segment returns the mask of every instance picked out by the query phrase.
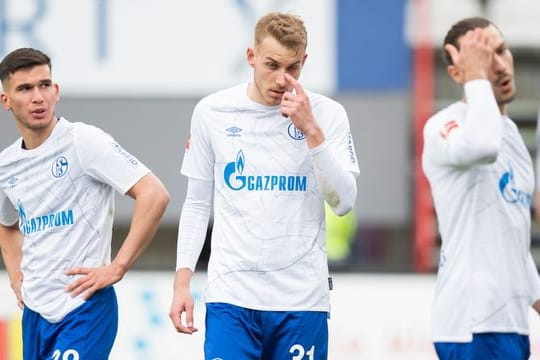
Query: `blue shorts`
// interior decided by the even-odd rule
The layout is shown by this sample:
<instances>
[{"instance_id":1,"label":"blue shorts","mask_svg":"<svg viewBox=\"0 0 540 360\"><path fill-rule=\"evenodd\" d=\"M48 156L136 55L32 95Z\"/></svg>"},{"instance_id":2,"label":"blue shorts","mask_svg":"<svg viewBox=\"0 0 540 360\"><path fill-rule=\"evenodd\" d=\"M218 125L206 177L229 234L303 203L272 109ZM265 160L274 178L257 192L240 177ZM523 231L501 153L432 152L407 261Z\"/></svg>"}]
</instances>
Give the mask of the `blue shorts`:
<instances>
[{"instance_id":1,"label":"blue shorts","mask_svg":"<svg viewBox=\"0 0 540 360\"><path fill-rule=\"evenodd\" d=\"M327 359L328 349L328 312L302 311L264 311L254 310L223 303L207 303L206 308L206 331L204 348L205 359L242 360L260 359L265 360L300 359L315 359L322 360Z\"/></svg>"},{"instance_id":2,"label":"blue shorts","mask_svg":"<svg viewBox=\"0 0 540 360\"><path fill-rule=\"evenodd\" d=\"M530 342L528 336L511 333L480 333L474 334L472 342L466 343L457 343L437 342L434 344L438 356L440 360L482 360L486 359L493 360L524 360L529 359L530 353Z\"/></svg>"},{"instance_id":3,"label":"blue shorts","mask_svg":"<svg viewBox=\"0 0 540 360\"><path fill-rule=\"evenodd\" d=\"M118 324L118 311L116 294L113 287L110 286L97 292L88 300L80 306L67 314L63 320L57 323L50 323L37 313L25 307L23 313L22 322L23 344L23 359L28 360L44 359L63 360L103 360L108 358L116 336Z\"/></svg>"}]
</instances>

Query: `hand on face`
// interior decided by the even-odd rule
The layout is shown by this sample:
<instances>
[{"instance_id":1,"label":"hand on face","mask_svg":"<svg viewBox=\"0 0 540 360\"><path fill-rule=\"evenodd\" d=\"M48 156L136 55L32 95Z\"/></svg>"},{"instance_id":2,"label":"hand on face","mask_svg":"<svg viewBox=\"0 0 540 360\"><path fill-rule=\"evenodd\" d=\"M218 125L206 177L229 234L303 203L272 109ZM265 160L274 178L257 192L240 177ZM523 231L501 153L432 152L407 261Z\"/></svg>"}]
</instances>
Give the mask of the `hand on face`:
<instances>
[{"instance_id":1,"label":"hand on face","mask_svg":"<svg viewBox=\"0 0 540 360\"><path fill-rule=\"evenodd\" d=\"M488 27L486 28L478 28L469 31L459 39L459 50L451 44L446 44L445 49L450 55L454 65L459 72L461 79L463 83L469 80L478 79L487 79L493 60L494 50L491 41L491 35L492 29Z\"/></svg>"},{"instance_id":2,"label":"hand on face","mask_svg":"<svg viewBox=\"0 0 540 360\"><path fill-rule=\"evenodd\" d=\"M308 95L305 92L301 84L295 78L288 74L285 74L285 81L286 79L288 89L294 89L294 94L291 90L284 93L281 100L281 113L286 117L290 118L296 128L305 133L311 125L315 125L315 120L312 113L312 110Z\"/></svg>"}]
</instances>

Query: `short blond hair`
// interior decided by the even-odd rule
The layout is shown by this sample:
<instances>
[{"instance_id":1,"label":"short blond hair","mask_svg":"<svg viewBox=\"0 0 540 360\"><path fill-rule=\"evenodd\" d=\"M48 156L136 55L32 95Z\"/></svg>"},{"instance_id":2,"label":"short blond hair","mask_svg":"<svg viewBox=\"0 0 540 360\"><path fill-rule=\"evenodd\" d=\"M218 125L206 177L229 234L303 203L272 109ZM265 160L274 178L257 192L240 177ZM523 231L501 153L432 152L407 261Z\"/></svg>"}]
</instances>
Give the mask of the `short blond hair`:
<instances>
[{"instance_id":1,"label":"short blond hair","mask_svg":"<svg viewBox=\"0 0 540 360\"><path fill-rule=\"evenodd\" d=\"M300 17L295 15L276 12L271 12L260 18L255 27L255 46L259 45L266 36L271 36L284 46L290 49L305 51L307 46L307 32L304 23Z\"/></svg>"}]
</instances>

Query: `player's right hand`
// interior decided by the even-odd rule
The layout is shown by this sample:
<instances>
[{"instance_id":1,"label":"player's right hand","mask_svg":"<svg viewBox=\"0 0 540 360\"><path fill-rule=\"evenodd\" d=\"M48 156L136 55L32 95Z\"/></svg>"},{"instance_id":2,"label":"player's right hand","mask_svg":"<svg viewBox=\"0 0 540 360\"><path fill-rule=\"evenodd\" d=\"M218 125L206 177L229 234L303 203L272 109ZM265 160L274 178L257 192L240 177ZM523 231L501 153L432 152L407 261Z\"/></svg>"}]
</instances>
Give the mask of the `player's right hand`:
<instances>
[{"instance_id":1,"label":"player's right hand","mask_svg":"<svg viewBox=\"0 0 540 360\"><path fill-rule=\"evenodd\" d=\"M173 298L169 314L169 316L174 326L179 333L192 334L199 330L194 325L193 315L194 311L194 302L189 287L175 287ZM183 322L183 316L185 312L185 322Z\"/></svg>"},{"instance_id":2,"label":"player's right hand","mask_svg":"<svg viewBox=\"0 0 540 360\"><path fill-rule=\"evenodd\" d=\"M451 44L446 44L445 49L451 56L453 64L458 70L461 76L461 81L464 82L475 79L487 79L493 58L493 50L489 43L489 38L487 34L488 28L477 28L467 32L459 41L459 50Z\"/></svg>"},{"instance_id":3,"label":"player's right hand","mask_svg":"<svg viewBox=\"0 0 540 360\"><path fill-rule=\"evenodd\" d=\"M24 308L24 303L22 295L21 286L22 288L22 274L21 272L20 279L16 281L12 285L12 290L14 291L17 301L17 305L22 311Z\"/></svg>"}]
</instances>

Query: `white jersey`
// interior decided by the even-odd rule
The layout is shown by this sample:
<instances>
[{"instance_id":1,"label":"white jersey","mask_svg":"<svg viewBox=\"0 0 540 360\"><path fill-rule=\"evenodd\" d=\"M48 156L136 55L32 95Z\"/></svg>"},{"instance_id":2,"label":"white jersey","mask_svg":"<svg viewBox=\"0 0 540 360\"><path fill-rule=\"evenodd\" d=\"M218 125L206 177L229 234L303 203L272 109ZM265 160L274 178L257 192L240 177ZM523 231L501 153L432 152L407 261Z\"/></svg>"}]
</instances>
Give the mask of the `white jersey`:
<instances>
[{"instance_id":1,"label":"white jersey","mask_svg":"<svg viewBox=\"0 0 540 360\"><path fill-rule=\"evenodd\" d=\"M323 199L317 185L310 155L303 133L296 129L290 120L281 115L279 106L266 106L253 102L247 95L248 84L240 85L211 95L198 102L193 114L190 141L184 157L182 173L190 178L214 181L214 217L211 255L208 270L207 302L223 302L258 310L288 310L329 311L329 285L325 238L325 220ZM322 128L335 157L347 170L355 174L359 172L346 113L341 105L322 95L308 93L315 117Z\"/></svg>"},{"instance_id":2,"label":"white jersey","mask_svg":"<svg viewBox=\"0 0 540 360\"><path fill-rule=\"evenodd\" d=\"M22 149L22 138L0 153L0 223L8 227L18 222L24 236L22 265L23 279L22 292L25 305L52 323L62 320L66 314L84 302L80 297L72 298L65 288L75 277L63 274L71 267L98 267L110 263L112 225L114 214L114 189L124 194L149 171L144 165L126 151L107 134L95 127L81 123L71 123L61 117L46 142L34 149L28 150Z\"/></svg>"},{"instance_id":3,"label":"white jersey","mask_svg":"<svg viewBox=\"0 0 540 360\"><path fill-rule=\"evenodd\" d=\"M435 342L470 342L473 333L492 332L504 332L528 334L528 314L530 305L540 298L540 288L538 275L530 253L530 207L534 186L534 175L531 158L514 121L499 113L489 82L485 81L475 81L465 84L467 103L462 101L452 104L429 119L424 128L423 168L430 183L442 241L433 314L433 338Z\"/></svg>"}]
</instances>

